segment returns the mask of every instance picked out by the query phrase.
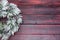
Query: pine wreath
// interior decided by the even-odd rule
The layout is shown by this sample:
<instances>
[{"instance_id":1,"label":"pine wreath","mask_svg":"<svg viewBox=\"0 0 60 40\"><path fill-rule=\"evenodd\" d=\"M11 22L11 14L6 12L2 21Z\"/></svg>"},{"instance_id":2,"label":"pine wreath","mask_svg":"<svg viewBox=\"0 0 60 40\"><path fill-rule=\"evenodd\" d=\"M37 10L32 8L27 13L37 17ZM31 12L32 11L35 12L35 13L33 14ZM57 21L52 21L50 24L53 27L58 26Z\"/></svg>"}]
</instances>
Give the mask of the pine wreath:
<instances>
[{"instance_id":1,"label":"pine wreath","mask_svg":"<svg viewBox=\"0 0 60 40\"><path fill-rule=\"evenodd\" d=\"M1 40L8 40L8 39L11 35L15 35L13 34L18 31L19 27L19 24L22 23L22 18L20 17L22 17L20 13L21 13L21 10L17 7L18 6L13 3L9 3L7 0L1 0L0 3L0 37L2 37Z\"/></svg>"}]
</instances>

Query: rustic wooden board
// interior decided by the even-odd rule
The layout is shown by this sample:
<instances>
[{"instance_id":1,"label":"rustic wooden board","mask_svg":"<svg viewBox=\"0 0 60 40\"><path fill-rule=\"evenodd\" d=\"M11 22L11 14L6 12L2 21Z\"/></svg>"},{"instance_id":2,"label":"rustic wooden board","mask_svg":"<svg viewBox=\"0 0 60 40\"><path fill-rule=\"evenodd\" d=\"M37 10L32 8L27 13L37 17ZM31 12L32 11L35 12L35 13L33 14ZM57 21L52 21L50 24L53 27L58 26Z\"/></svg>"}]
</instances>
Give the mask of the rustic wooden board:
<instances>
[{"instance_id":1,"label":"rustic wooden board","mask_svg":"<svg viewBox=\"0 0 60 40\"><path fill-rule=\"evenodd\" d=\"M22 19L23 17L23 22L21 26L20 27L19 31L15 33L15 36L10 37L10 39L8 40L60 40L60 0L10 0L8 1L16 4L18 5L18 6L22 11L22 17L23 15Z\"/></svg>"},{"instance_id":2,"label":"rustic wooden board","mask_svg":"<svg viewBox=\"0 0 60 40\"><path fill-rule=\"evenodd\" d=\"M40 24L49 25L59 25L60 23L60 15L23 15L23 23L21 24L31 24L29 25L34 24L39 24L42 25Z\"/></svg>"},{"instance_id":3,"label":"rustic wooden board","mask_svg":"<svg viewBox=\"0 0 60 40\"><path fill-rule=\"evenodd\" d=\"M9 40L60 40L60 35L14 35L16 36L12 36Z\"/></svg>"},{"instance_id":4,"label":"rustic wooden board","mask_svg":"<svg viewBox=\"0 0 60 40\"><path fill-rule=\"evenodd\" d=\"M36 15L34 14L38 15L36 14L40 15L42 14L43 15L60 15L60 7L58 8L46 8L38 6L33 6L31 7L24 7L21 9L23 14L32 14Z\"/></svg>"},{"instance_id":5,"label":"rustic wooden board","mask_svg":"<svg viewBox=\"0 0 60 40\"><path fill-rule=\"evenodd\" d=\"M60 35L60 25L21 25L20 29L19 30L16 34L19 35Z\"/></svg>"},{"instance_id":6,"label":"rustic wooden board","mask_svg":"<svg viewBox=\"0 0 60 40\"><path fill-rule=\"evenodd\" d=\"M13 3L14 2L19 2L19 4L27 5L34 4L32 5L36 4L34 5L39 4L45 5L43 4L53 5L51 4L55 5L58 4L59 5L60 4L60 0L12 0ZM9 0L10 1L11 3L11 0Z\"/></svg>"},{"instance_id":7,"label":"rustic wooden board","mask_svg":"<svg viewBox=\"0 0 60 40\"><path fill-rule=\"evenodd\" d=\"M38 5L38 4L42 6L42 5L45 6L53 6L60 7L60 0L9 0L9 2L12 2L20 6L20 5L23 6L27 6L34 5Z\"/></svg>"}]
</instances>

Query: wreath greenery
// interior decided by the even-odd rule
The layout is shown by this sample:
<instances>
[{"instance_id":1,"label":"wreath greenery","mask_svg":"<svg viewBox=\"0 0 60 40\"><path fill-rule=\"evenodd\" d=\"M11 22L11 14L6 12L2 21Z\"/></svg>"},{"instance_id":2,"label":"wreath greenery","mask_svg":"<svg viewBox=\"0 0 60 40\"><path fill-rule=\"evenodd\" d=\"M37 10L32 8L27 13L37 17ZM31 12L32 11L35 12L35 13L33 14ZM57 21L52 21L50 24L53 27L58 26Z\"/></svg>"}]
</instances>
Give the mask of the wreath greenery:
<instances>
[{"instance_id":1,"label":"wreath greenery","mask_svg":"<svg viewBox=\"0 0 60 40\"><path fill-rule=\"evenodd\" d=\"M18 31L19 27L19 24L22 23L22 17L20 13L21 13L21 10L18 8L16 7L18 6L13 3L10 3L6 0L1 0L0 3L0 37L2 37L2 39L0 40L8 40L8 39L12 34L13 36L15 32Z\"/></svg>"}]
</instances>

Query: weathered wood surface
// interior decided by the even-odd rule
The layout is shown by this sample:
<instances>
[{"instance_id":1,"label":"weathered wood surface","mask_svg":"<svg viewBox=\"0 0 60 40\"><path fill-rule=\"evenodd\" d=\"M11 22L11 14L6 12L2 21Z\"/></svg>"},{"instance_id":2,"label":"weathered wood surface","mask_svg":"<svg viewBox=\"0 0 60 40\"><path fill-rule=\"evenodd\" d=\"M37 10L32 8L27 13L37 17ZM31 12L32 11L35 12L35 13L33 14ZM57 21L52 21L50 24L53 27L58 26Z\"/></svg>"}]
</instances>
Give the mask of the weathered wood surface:
<instances>
[{"instance_id":1,"label":"weathered wood surface","mask_svg":"<svg viewBox=\"0 0 60 40\"><path fill-rule=\"evenodd\" d=\"M16 36L12 36L9 40L60 40L60 35L14 35Z\"/></svg>"},{"instance_id":2,"label":"weathered wood surface","mask_svg":"<svg viewBox=\"0 0 60 40\"><path fill-rule=\"evenodd\" d=\"M25 8L22 8L23 15L24 14L29 14L40 15L60 15L60 7L56 8L46 8L37 6L33 7L35 6L28 8L29 7Z\"/></svg>"},{"instance_id":3,"label":"weathered wood surface","mask_svg":"<svg viewBox=\"0 0 60 40\"><path fill-rule=\"evenodd\" d=\"M60 25L21 25L20 29L19 30L16 34L19 35L60 35Z\"/></svg>"},{"instance_id":4,"label":"weathered wood surface","mask_svg":"<svg viewBox=\"0 0 60 40\"><path fill-rule=\"evenodd\" d=\"M8 1L16 4L17 4L20 9L22 10L22 15L23 17L22 16L23 20L22 26L21 24L20 27L19 31L15 33L15 36L10 37L10 39L8 40L60 40L60 0L10 0Z\"/></svg>"},{"instance_id":5,"label":"weathered wood surface","mask_svg":"<svg viewBox=\"0 0 60 40\"><path fill-rule=\"evenodd\" d=\"M47 24L52 25L59 25L60 23L60 15L23 15L23 23L21 24L37 24L44 25L42 24L47 25L49 25Z\"/></svg>"}]
</instances>

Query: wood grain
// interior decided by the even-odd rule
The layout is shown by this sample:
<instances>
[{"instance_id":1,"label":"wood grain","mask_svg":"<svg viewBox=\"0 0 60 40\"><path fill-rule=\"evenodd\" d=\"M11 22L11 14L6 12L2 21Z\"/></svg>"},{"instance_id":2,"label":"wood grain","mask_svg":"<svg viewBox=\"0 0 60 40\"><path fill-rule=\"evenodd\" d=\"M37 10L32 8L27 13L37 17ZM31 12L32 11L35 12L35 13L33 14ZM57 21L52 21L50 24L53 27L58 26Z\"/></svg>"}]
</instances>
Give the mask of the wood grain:
<instances>
[{"instance_id":1,"label":"wood grain","mask_svg":"<svg viewBox=\"0 0 60 40\"><path fill-rule=\"evenodd\" d=\"M41 24L48 25L59 25L60 23L60 15L23 15L23 23L21 24L31 24L29 25L34 24L38 24L43 25Z\"/></svg>"},{"instance_id":2,"label":"wood grain","mask_svg":"<svg viewBox=\"0 0 60 40\"><path fill-rule=\"evenodd\" d=\"M60 40L60 35L14 35L16 36L12 36L9 40Z\"/></svg>"},{"instance_id":3,"label":"wood grain","mask_svg":"<svg viewBox=\"0 0 60 40\"><path fill-rule=\"evenodd\" d=\"M60 0L9 0L9 2L17 4L19 8L20 8L22 12L22 17L23 15L22 19L23 17L23 22L21 26L20 24L20 28L19 31L15 33L15 36L11 36L9 40L60 40Z\"/></svg>"},{"instance_id":4,"label":"wood grain","mask_svg":"<svg viewBox=\"0 0 60 40\"><path fill-rule=\"evenodd\" d=\"M20 35L60 35L60 25L21 25L19 31L15 34Z\"/></svg>"},{"instance_id":5,"label":"wood grain","mask_svg":"<svg viewBox=\"0 0 60 40\"><path fill-rule=\"evenodd\" d=\"M37 6L27 7L24 8L24 7L21 9L23 14L28 14L41 15L60 15L60 7L58 8L47 8L49 7L45 8L47 7L43 8L45 7L40 7L38 4Z\"/></svg>"}]
</instances>

